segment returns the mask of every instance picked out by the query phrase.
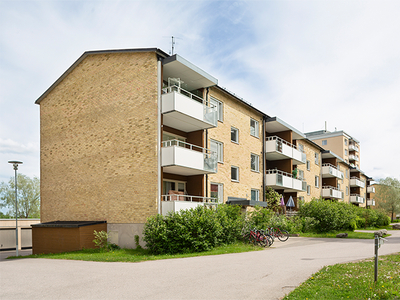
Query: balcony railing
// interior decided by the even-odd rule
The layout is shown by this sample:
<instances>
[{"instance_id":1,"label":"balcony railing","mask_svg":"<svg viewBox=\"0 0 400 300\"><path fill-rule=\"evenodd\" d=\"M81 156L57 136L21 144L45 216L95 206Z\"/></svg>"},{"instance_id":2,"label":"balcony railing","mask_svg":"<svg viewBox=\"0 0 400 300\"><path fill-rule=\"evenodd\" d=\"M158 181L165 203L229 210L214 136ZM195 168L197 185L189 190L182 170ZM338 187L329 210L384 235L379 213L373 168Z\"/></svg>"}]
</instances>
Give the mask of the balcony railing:
<instances>
[{"instance_id":1,"label":"balcony railing","mask_svg":"<svg viewBox=\"0 0 400 300\"><path fill-rule=\"evenodd\" d=\"M359 187L363 188L365 187L365 183L358 178L356 177L351 177L350 180L350 186L353 187Z\"/></svg>"},{"instance_id":2,"label":"balcony railing","mask_svg":"<svg viewBox=\"0 0 400 300\"><path fill-rule=\"evenodd\" d=\"M297 191L306 191L307 182L299 179L293 178L292 174L291 174L275 169L272 170L267 170L266 173L266 185L276 189L282 189L290 191L290 190Z\"/></svg>"},{"instance_id":3,"label":"balcony railing","mask_svg":"<svg viewBox=\"0 0 400 300\"><path fill-rule=\"evenodd\" d=\"M375 187L373 186L367 186L367 193L375 193Z\"/></svg>"},{"instance_id":4,"label":"balcony railing","mask_svg":"<svg viewBox=\"0 0 400 300\"><path fill-rule=\"evenodd\" d=\"M219 204L218 199L210 197L206 197L186 195L181 195L171 194L169 195L162 195L162 215L166 215L171 212L178 212L182 210L187 210L192 208L196 208L198 206L211 205L215 205Z\"/></svg>"},{"instance_id":5,"label":"balcony railing","mask_svg":"<svg viewBox=\"0 0 400 300\"><path fill-rule=\"evenodd\" d=\"M289 158L294 160L294 164L306 164L306 154L294 145L276 136L266 137L266 156L267 160L276 160L287 159Z\"/></svg>"},{"instance_id":6,"label":"balcony railing","mask_svg":"<svg viewBox=\"0 0 400 300\"><path fill-rule=\"evenodd\" d=\"M356 155L351 154L350 156L349 154L349 160L352 161L359 161L359 157Z\"/></svg>"},{"instance_id":7,"label":"balcony railing","mask_svg":"<svg viewBox=\"0 0 400 300\"><path fill-rule=\"evenodd\" d=\"M344 174L333 165L329 163L325 163L323 164L322 165L322 177L326 178L331 177L335 177L340 179L344 179Z\"/></svg>"},{"instance_id":8,"label":"balcony railing","mask_svg":"<svg viewBox=\"0 0 400 300\"><path fill-rule=\"evenodd\" d=\"M353 144L349 144L349 150L352 151L359 151L359 147L357 145Z\"/></svg>"},{"instance_id":9,"label":"balcony railing","mask_svg":"<svg viewBox=\"0 0 400 300\"><path fill-rule=\"evenodd\" d=\"M360 204L364 203L364 198L362 197L358 194L351 194L350 197L350 202L353 203L360 203Z\"/></svg>"},{"instance_id":10,"label":"balcony railing","mask_svg":"<svg viewBox=\"0 0 400 300\"><path fill-rule=\"evenodd\" d=\"M211 103L206 101L202 98L187 91L177 86L171 86L163 89L162 102L163 124L186 132L201 130L212 128L217 126L217 107Z\"/></svg>"},{"instance_id":11,"label":"balcony railing","mask_svg":"<svg viewBox=\"0 0 400 300\"><path fill-rule=\"evenodd\" d=\"M370 206L375 206L375 200L373 199L367 199L367 205Z\"/></svg>"},{"instance_id":12,"label":"balcony railing","mask_svg":"<svg viewBox=\"0 0 400 300\"><path fill-rule=\"evenodd\" d=\"M161 152L162 165L164 172L187 176L213 173L217 173L217 155L214 151L178 140L170 140L162 142L162 154Z\"/></svg>"},{"instance_id":13,"label":"balcony railing","mask_svg":"<svg viewBox=\"0 0 400 300\"><path fill-rule=\"evenodd\" d=\"M322 189L322 197L333 198L339 199L343 199L343 192L337 188L332 186L323 186Z\"/></svg>"}]
</instances>

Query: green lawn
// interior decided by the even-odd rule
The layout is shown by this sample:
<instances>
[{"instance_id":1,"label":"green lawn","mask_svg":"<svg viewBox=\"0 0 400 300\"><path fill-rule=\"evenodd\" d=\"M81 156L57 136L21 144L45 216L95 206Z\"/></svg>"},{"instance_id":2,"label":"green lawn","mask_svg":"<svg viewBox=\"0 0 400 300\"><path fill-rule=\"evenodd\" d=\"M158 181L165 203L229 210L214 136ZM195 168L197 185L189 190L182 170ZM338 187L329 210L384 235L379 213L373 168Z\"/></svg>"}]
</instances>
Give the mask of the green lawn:
<instances>
[{"instance_id":1,"label":"green lawn","mask_svg":"<svg viewBox=\"0 0 400 300\"><path fill-rule=\"evenodd\" d=\"M362 232L344 231L339 231L337 232L317 233L300 233L301 238L302 237L306 237L325 238L336 238L337 233L344 233L346 232L348 235L347 239L374 239L374 233L372 232ZM389 233L386 237L391 235Z\"/></svg>"},{"instance_id":2,"label":"green lawn","mask_svg":"<svg viewBox=\"0 0 400 300\"><path fill-rule=\"evenodd\" d=\"M400 299L400 252L396 254L384 256L379 256L378 269L378 281L374 283L374 262L373 258L354 263L340 264L324 267L318 272L314 274L306 281L284 298L285 300L330 299Z\"/></svg>"},{"instance_id":3,"label":"green lawn","mask_svg":"<svg viewBox=\"0 0 400 300\"><path fill-rule=\"evenodd\" d=\"M264 248L238 242L236 244L221 246L209 251L194 253L167 255L152 255L147 249L121 249L108 252L97 249L86 249L78 251L54 254L46 254L23 256L19 256L18 258L38 258L63 259L89 261L116 262L139 262L144 261L177 258L225 254L264 250ZM8 257L12 259L17 257Z\"/></svg>"}]
</instances>

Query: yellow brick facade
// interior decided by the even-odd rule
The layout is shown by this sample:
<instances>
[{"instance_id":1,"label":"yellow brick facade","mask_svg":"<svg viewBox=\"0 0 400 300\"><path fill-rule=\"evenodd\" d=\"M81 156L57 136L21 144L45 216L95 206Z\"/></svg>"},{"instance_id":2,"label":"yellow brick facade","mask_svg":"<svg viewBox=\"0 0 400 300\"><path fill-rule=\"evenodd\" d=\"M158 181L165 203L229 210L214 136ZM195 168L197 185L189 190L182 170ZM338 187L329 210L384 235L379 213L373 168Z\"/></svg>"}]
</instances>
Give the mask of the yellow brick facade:
<instances>
[{"instance_id":1,"label":"yellow brick facade","mask_svg":"<svg viewBox=\"0 0 400 300\"><path fill-rule=\"evenodd\" d=\"M157 61L155 53L137 53L94 54L86 57L46 96L40 101L41 125L41 219L44 222L59 220L105 220L110 223L144 223L147 217L157 213L157 151Z\"/></svg>"},{"instance_id":2,"label":"yellow brick facade","mask_svg":"<svg viewBox=\"0 0 400 300\"><path fill-rule=\"evenodd\" d=\"M262 157L263 145L262 125L263 119L262 115L253 109L234 98L227 93L217 88L212 88L210 92L210 96L223 103L223 121L218 121L218 127L208 130L208 134L209 140L214 140L223 143L224 153L224 162L218 164L218 173L209 175L208 190L210 190L210 183L222 183L224 187L223 194L225 203L229 196L250 199L251 195L251 189L259 189L260 201L263 201L263 177L262 173L263 167L263 161ZM251 171L251 154L259 155L259 172ZM258 138L250 134L250 118L258 122ZM239 181L237 182L231 180L231 166L239 167ZM235 143L231 141L231 126L239 130L239 143Z\"/></svg>"}]
</instances>

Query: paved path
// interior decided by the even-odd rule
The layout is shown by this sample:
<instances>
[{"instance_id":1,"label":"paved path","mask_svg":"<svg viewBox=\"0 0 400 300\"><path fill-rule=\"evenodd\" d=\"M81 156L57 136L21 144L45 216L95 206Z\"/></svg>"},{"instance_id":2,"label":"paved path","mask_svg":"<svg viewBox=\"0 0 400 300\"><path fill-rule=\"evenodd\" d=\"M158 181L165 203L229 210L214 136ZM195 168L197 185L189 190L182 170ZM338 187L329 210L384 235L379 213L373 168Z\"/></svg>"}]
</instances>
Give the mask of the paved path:
<instances>
[{"instance_id":1,"label":"paved path","mask_svg":"<svg viewBox=\"0 0 400 300\"><path fill-rule=\"evenodd\" d=\"M276 241L273 248L263 251L223 255L131 263L107 263L40 259L5 260L0 262L0 299L121 299L279 299L325 265L353 261L374 256L374 240L341 239L291 238L285 243ZM400 231L391 231L392 235L379 250L379 256L400 251Z\"/></svg>"}]
</instances>

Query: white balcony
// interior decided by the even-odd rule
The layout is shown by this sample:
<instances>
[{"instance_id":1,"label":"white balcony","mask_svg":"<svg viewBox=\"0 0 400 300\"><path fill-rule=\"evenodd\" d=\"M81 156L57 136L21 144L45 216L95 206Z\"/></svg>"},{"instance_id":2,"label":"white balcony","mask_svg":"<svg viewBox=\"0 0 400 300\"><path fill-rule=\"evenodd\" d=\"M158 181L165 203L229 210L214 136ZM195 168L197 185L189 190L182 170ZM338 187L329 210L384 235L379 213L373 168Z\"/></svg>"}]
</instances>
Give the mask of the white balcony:
<instances>
[{"instance_id":1,"label":"white balcony","mask_svg":"<svg viewBox=\"0 0 400 300\"><path fill-rule=\"evenodd\" d=\"M274 169L276 170L267 170L266 173L266 186L272 187L274 189L284 189L285 192L290 192L305 191L306 189L306 182L298 179L292 178L294 177L290 174L279 170Z\"/></svg>"},{"instance_id":2,"label":"white balcony","mask_svg":"<svg viewBox=\"0 0 400 300\"><path fill-rule=\"evenodd\" d=\"M349 144L349 150L352 151L359 151L358 145L357 147L355 144Z\"/></svg>"},{"instance_id":3,"label":"white balcony","mask_svg":"<svg viewBox=\"0 0 400 300\"><path fill-rule=\"evenodd\" d=\"M172 86L167 88L163 89L162 99L162 103L163 125L178 129L185 132L189 132L217 127L217 107L216 107L210 103L206 103L205 100L176 86Z\"/></svg>"},{"instance_id":4,"label":"white balcony","mask_svg":"<svg viewBox=\"0 0 400 300\"><path fill-rule=\"evenodd\" d=\"M293 164L297 165L306 163L306 155L303 151L298 150L296 146L276 136L266 138L266 159L272 161L276 160L289 159L293 159Z\"/></svg>"},{"instance_id":5,"label":"white balcony","mask_svg":"<svg viewBox=\"0 0 400 300\"><path fill-rule=\"evenodd\" d=\"M358 178L357 177L354 177L350 178L350 186L353 187L359 187L363 188L365 187L365 183Z\"/></svg>"},{"instance_id":6,"label":"white balcony","mask_svg":"<svg viewBox=\"0 0 400 300\"><path fill-rule=\"evenodd\" d=\"M169 140L162 143L161 156L161 164L164 172L169 173L186 176L217 173L217 157L215 152L201 147L176 140Z\"/></svg>"},{"instance_id":7,"label":"white balcony","mask_svg":"<svg viewBox=\"0 0 400 300\"><path fill-rule=\"evenodd\" d=\"M323 163L325 164L322 164L322 177L324 178L328 178L335 177L340 179L344 179L344 175L343 172L339 171L336 167L331 164L327 163Z\"/></svg>"},{"instance_id":8,"label":"white balcony","mask_svg":"<svg viewBox=\"0 0 400 300\"><path fill-rule=\"evenodd\" d=\"M367 199L367 205L370 206L375 206L375 200L373 199Z\"/></svg>"},{"instance_id":9,"label":"white balcony","mask_svg":"<svg viewBox=\"0 0 400 300\"><path fill-rule=\"evenodd\" d=\"M323 186L322 188L322 192L321 196L324 198L328 198L343 199L343 192L334 187L330 186Z\"/></svg>"},{"instance_id":10,"label":"white balcony","mask_svg":"<svg viewBox=\"0 0 400 300\"><path fill-rule=\"evenodd\" d=\"M367 189L367 193L375 193L375 187L373 186L368 186Z\"/></svg>"},{"instance_id":11,"label":"white balcony","mask_svg":"<svg viewBox=\"0 0 400 300\"><path fill-rule=\"evenodd\" d=\"M349 161L359 161L359 157L356 155L351 154L350 156L349 154Z\"/></svg>"},{"instance_id":12,"label":"white balcony","mask_svg":"<svg viewBox=\"0 0 400 300\"><path fill-rule=\"evenodd\" d=\"M357 194L351 194L350 197L350 203L357 203L361 204L364 203L364 198Z\"/></svg>"},{"instance_id":13,"label":"white balcony","mask_svg":"<svg viewBox=\"0 0 400 300\"><path fill-rule=\"evenodd\" d=\"M162 199L161 206L162 215L166 215L171 212L175 213L183 210L187 210L192 208L196 208L198 206L210 205L214 205L218 204L217 198L186 195L171 194L169 195L162 195Z\"/></svg>"}]
</instances>

